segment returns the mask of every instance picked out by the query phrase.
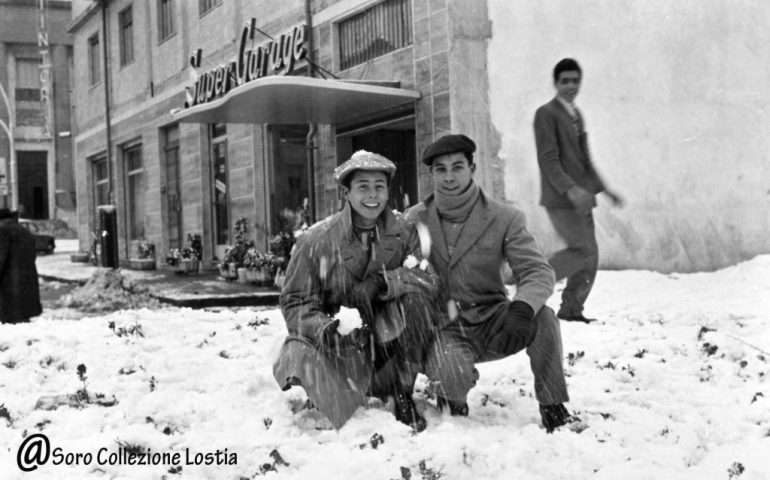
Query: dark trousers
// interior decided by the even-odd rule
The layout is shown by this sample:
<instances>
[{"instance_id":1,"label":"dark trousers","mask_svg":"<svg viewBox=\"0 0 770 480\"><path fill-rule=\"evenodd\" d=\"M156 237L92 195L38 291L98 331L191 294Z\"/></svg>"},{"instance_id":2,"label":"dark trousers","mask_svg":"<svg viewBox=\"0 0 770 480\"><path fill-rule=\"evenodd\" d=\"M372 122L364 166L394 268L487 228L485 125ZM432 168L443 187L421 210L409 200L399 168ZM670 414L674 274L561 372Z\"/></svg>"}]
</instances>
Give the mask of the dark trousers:
<instances>
[{"instance_id":1,"label":"dark trousers","mask_svg":"<svg viewBox=\"0 0 770 480\"><path fill-rule=\"evenodd\" d=\"M510 317L508 309L503 309L499 314L481 323L469 323L460 318L448 325L438 333L436 340L428 354L426 365L426 375L433 381L437 381L439 395L453 402L466 402L468 392L475 386L479 376L474 364L501 359L526 349L534 376L536 397L539 403L546 405L562 403L569 401L562 361L563 353L559 322L550 308L544 306L530 323L517 321Z\"/></svg>"},{"instance_id":2,"label":"dark trousers","mask_svg":"<svg viewBox=\"0 0 770 480\"><path fill-rule=\"evenodd\" d=\"M578 315L582 313L585 302L593 286L598 268L598 247L595 236L594 222L592 213L580 214L571 209L546 209L551 221L557 232L567 244L566 248L557 252L548 261L555 271L556 281L567 277L567 282L562 294L562 303L559 313L566 315Z\"/></svg>"},{"instance_id":3,"label":"dark trousers","mask_svg":"<svg viewBox=\"0 0 770 480\"><path fill-rule=\"evenodd\" d=\"M397 338L384 344L373 344L374 363L374 373L369 393L374 396L383 397L391 395L395 390L411 392L416 376L421 371L428 347L432 344L435 333L432 324L435 313L435 305L432 300L422 295L414 294L407 294L395 301L398 313L403 318L404 328Z\"/></svg>"}]
</instances>

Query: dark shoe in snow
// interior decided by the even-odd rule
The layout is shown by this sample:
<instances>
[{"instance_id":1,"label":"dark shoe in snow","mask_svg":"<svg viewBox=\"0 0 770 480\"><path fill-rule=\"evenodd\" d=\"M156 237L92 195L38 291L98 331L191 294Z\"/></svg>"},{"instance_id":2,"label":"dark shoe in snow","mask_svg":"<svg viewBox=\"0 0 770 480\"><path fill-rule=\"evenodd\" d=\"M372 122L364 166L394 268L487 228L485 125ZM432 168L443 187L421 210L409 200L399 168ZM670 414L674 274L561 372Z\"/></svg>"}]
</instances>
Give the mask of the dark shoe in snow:
<instances>
[{"instance_id":1,"label":"dark shoe in snow","mask_svg":"<svg viewBox=\"0 0 770 480\"><path fill-rule=\"evenodd\" d=\"M469 414L469 408L467 402L463 402L453 401L446 399L442 397L437 397L437 406L439 410L443 412L447 407L451 416L462 416L467 417Z\"/></svg>"},{"instance_id":2,"label":"dark shoe in snow","mask_svg":"<svg viewBox=\"0 0 770 480\"><path fill-rule=\"evenodd\" d=\"M598 320L595 318L588 318L580 314L566 314L559 312L556 317L564 321L575 322L580 322L589 324Z\"/></svg>"},{"instance_id":3,"label":"dark shoe in snow","mask_svg":"<svg viewBox=\"0 0 770 480\"><path fill-rule=\"evenodd\" d=\"M427 423L424 417L417 412L413 399L410 392L402 391L397 391L393 393L393 398L395 406L395 416L397 420L411 427L416 434L422 431L427 427Z\"/></svg>"},{"instance_id":4,"label":"dark shoe in snow","mask_svg":"<svg viewBox=\"0 0 770 480\"><path fill-rule=\"evenodd\" d=\"M552 433L557 428L565 425L581 423L581 420L577 417L569 413L569 412L563 404L545 405L541 404L539 407L542 423L548 433ZM579 430L581 431L588 427L586 427Z\"/></svg>"}]
</instances>

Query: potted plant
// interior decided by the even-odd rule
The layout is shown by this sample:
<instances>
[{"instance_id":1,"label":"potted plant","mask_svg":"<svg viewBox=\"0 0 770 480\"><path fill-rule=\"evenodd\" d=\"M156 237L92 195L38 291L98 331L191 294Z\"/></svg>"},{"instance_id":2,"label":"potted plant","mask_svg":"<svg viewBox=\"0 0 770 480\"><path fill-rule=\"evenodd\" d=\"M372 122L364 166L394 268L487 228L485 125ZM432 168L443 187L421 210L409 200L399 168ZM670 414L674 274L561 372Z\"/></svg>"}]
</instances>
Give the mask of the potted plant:
<instances>
[{"instance_id":1,"label":"potted plant","mask_svg":"<svg viewBox=\"0 0 770 480\"><path fill-rule=\"evenodd\" d=\"M155 255L155 246L153 242L141 238L136 245L136 257L129 258L130 268L137 270L152 270L156 268Z\"/></svg>"},{"instance_id":2,"label":"potted plant","mask_svg":"<svg viewBox=\"0 0 770 480\"><path fill-rule=\"evenodd\" d=\"M180 250L179 261L175 272L184 274L197 273L199 269L199 262L198 253L190 245L184 247Z\"/></svg>"},{"instance_id":3,"label":"potted plant","mask_svg":"<svg viewBox=\"0 0 770 480\"><path fill-rule=\"evenodd\" d=\"M248 229L248 222L246 218L241 217L236 220L234 227L234 237L235 243L227 248L223 258L219 265L220 275L227 280L231 280L239 277L238 269L244 267L244 259L247 251L254 246L254 239L247 239ZM247 282L245 270L241 275L243 275L243 283Z\"/></svg>"},{"instance_id":4,"label":"potted plant","mask_svg":"<svg viewBox=\"0 0 770 480\"><path fill-rule=\"evenodd\" d=\"M253 283L258 282L260 279L261 270L264 262L263 259L263 254L253 247L251 247L245 253L243 261L243 265L247 281Z\"/></svg>"}]
</instances>

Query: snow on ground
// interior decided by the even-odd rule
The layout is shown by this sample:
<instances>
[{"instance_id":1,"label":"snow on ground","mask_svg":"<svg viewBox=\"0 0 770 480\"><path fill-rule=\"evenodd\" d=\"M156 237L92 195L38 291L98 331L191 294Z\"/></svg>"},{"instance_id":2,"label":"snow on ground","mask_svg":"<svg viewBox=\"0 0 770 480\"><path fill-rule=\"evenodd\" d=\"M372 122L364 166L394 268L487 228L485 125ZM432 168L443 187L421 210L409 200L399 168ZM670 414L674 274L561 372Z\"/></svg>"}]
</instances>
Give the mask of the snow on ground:
<instances>
[{"instance_id":1,"label":"snow on ground","mask_svg":"<svg viewBox=\"0 0 770 480\"><path fill-rule=\"evenodd\" d=\"M580 434L567 430L546 434L540 423L526 354L480 366L481 379L469 398L469 418L443 416L428 408L428 430L415 436L380 404L361 410L339 431L332 430L316 411L306 408L304 393L298 387L281 393L272 377L271 365L285 330L279 310L194 311L189 309L135 310L68 320L57 311L49 311L29 325L0 325L0 405L0 473L6 478L174 478L379 479L678 479L761 480L770 476L770 256L763 256L714 273L664 275L645 271L601 271L586 312L602 320L592 325L562 323L566 371L572 399L568 405L590 426ZM42 431L60 453L91 453L90 465L51 465L56 457L30 474L22 474L16 464L17 451L24 437ZM169 455L180 453L179 466L99 465L99 452L118 453L119 443ZM92 399L98 393L118 401L114 406L61 407L52 411L34 408L40 397L74 394L84 386L76 371L79 364L86 365L85 387ZM186 455L214 454L219 450L238 457L235 465L188 465ZM558 306L558 292L548 304Z\"/></svg>"}]
</instances>

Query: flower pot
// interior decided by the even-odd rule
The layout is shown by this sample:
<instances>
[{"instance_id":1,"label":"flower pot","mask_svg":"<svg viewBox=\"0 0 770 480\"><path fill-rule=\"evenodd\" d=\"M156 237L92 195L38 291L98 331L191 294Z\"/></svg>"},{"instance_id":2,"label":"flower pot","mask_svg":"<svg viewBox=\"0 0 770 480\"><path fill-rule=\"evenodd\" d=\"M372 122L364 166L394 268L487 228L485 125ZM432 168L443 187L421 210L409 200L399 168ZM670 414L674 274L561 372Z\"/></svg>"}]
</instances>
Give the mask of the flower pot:
<instances>
[{"instance_id":1,"label":"flower pot","mask_svg":"<svg viewBox=\"0 0 770 480\"><path fill-rule=\"evenodd\" d=\"M144 259L136 258L129 258L129 268L133 270L153 270L156 268L156 264L155 259L151 258L142 258Z\"/></svg>"},{"instance_id":2,"label":"flower pot","mask_svg":"<svg viewBox=\"0 0 770 480\"><path fill-rule=\"evenodd\" d=\"M180 259L178 264L175 269L177 273L184 274L198 273L199 261L196 259Z\"/></svg>"},{"instance_id":3,"label":"flower pot","mask_svg":"<svg viewBox=\"0 0 770 480\"><path fill-rule=\"evenodd\" d=\"M237 271L234 264L230 263L226 263L224 264L219 264L219 268L220 276L227 281L233 280L233 279L237 278Z\"/></svg>"},{"instance_id":4,"label":"flower pot","mask_svg":"<svg viewBox=\"0 0 770 480\"><path fill-rule=\"evenodd\" d=\"M275 274L273 270L266 267L260 268L260 285L265 286L273 286L275 278Z\"/></svg>"},{"instance_id":5,"label":"flower pot","mask_svg":"<svg viewBox=\"0 0 770 480\"><path fill-rule=\"evenodd\" d=\"M247 269L243 267L239 267L241 268L237 268L237 275L238 283L240 283L245 284L249 282L247 278Z\"/></svg>"},{"instance_id":6,"label":"flower pot","mask_svg":"<svg viewBox=\"0 0 770 480\"><path fill-rule=\"evenodd\" d=\"M259 276L260 272L259 269L250 268L246 268L246 273L247 281L251 283L254 283L259 281L260 280Z\"/></svg>"}]
</instances>

